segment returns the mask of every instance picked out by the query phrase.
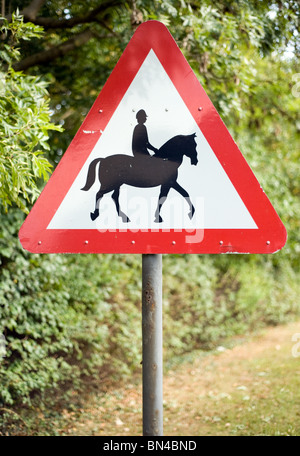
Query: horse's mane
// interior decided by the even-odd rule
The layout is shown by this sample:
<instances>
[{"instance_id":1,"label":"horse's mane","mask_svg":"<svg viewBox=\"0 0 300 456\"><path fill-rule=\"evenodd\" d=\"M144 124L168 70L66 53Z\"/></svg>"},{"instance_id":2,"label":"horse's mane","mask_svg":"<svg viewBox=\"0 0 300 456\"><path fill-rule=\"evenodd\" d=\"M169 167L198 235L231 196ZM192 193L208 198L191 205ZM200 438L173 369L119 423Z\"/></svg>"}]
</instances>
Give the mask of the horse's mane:
<instances>
[{"instance_id":1,"label":"horse's mane","mask_svg":"<svg viewBox=\"0 0 300 456\"><path fill-rule=\"evenodd\" d=\"M155 153L155 156L162 158L175 158L178 156L182 157L183 153L182 151L182 147L186 145L187 140L191 137L194 137L194 134L190 135L177 135L168 140L168 141L159 148L158 152Z\"/></svg>"}]
</instances>

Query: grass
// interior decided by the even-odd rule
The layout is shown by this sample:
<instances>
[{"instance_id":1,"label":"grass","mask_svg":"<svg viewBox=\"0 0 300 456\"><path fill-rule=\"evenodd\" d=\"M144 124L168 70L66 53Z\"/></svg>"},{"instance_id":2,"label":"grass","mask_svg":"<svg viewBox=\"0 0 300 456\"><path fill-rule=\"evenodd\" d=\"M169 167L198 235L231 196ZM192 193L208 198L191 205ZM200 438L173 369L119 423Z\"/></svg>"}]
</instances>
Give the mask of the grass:
<instances>
[{"instance_id":1,"label":"grass","mask_svg":"<svg viewBox=\"0 0 300 456\"><path fill-rule=\"evenodd\" d=\"M245 435L252 436L293 436L300 435L300 360L292 338L294 334L300 333L300 322L267 329L250 336L229 341L227 346L208 352L194 352L177 365L171 363L171 367L164 373L164 436L191 436L204 435L237 436ZM1 410L6 422L3 434L18 435L102 435L107 436L142 435L142 406L141 369L130 383L122 385L110 385L103 389L103 385L90 385L83 395L77 391L45 397L45 407L36 402L33 406L16 410Z\"/></svg>"}]
</instances>

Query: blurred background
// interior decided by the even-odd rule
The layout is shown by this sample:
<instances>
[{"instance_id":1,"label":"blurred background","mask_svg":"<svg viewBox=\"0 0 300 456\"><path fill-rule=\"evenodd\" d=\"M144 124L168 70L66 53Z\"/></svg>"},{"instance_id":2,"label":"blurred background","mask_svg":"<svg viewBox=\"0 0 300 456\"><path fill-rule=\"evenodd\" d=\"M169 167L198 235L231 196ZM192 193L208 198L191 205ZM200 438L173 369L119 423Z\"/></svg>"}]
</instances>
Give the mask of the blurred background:
<instances>
[{"instance_id":1,"label":"blurred background","mask_svg":"<svg viewBox=\"0 0 300 456\"><path fill-rule=\"evenodd\" d=\"M74 0L2 0L0 26L0 341L0 435L31 435L60 433L53 424L64 409L67 417L84 407L82 392L90 388L106 395L109 388L141 374L141 255L35 255L22 250L17 235L23 220L70 143L137 27L143 21L156 18L167 26L222 118L287 229L288 241L283 250L273 255L166 255L163 259L163 281L164 355L166 372L192 355L211 351L231 340L268 327L299 320L300 313L299 292L299 167L300 159L299 136L300 128L299 5L298 1L138 0Z\"/></svg>"}]
</instances>

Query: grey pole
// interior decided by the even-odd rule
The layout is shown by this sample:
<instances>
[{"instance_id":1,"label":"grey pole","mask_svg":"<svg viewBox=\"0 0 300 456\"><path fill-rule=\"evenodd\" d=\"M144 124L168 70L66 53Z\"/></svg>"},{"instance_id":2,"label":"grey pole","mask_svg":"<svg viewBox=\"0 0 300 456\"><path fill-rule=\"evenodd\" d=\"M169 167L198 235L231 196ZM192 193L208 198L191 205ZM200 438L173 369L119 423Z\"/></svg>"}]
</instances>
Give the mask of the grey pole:
<instances>
[{"instance_id":1,"label":"grey pole","mask_svg":"<svg viewBox=\"0 0 300 456\"><path fill-rule=\"evenodd\" d=\"M142 254L142 325L143 347L143 436L163 436L163 375L162 368L163 364L162 357L162 254Z\"/></svg>"}]
</instances>

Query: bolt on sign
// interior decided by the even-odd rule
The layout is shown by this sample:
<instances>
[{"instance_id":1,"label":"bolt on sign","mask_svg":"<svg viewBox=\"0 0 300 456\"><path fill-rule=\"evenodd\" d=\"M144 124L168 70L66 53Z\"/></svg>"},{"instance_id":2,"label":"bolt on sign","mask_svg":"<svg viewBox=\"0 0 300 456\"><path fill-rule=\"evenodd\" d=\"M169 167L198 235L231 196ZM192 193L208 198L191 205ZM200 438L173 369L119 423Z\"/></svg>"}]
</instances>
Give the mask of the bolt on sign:
<instances>
[{"instance_id":1,"label":"bolt on sign","mask_svg":"<svg viewBox=\"0 0 300 456\"><path fill-rule=\"evenodd\" d=\"M20 242L25 249L35 253L272 253L282 248L286 241L286 230L277 214L203 88L166 27L158 21L148 21L138 27L83 123L21 228L19 234Z\"/></svg>"}]
</instances>

